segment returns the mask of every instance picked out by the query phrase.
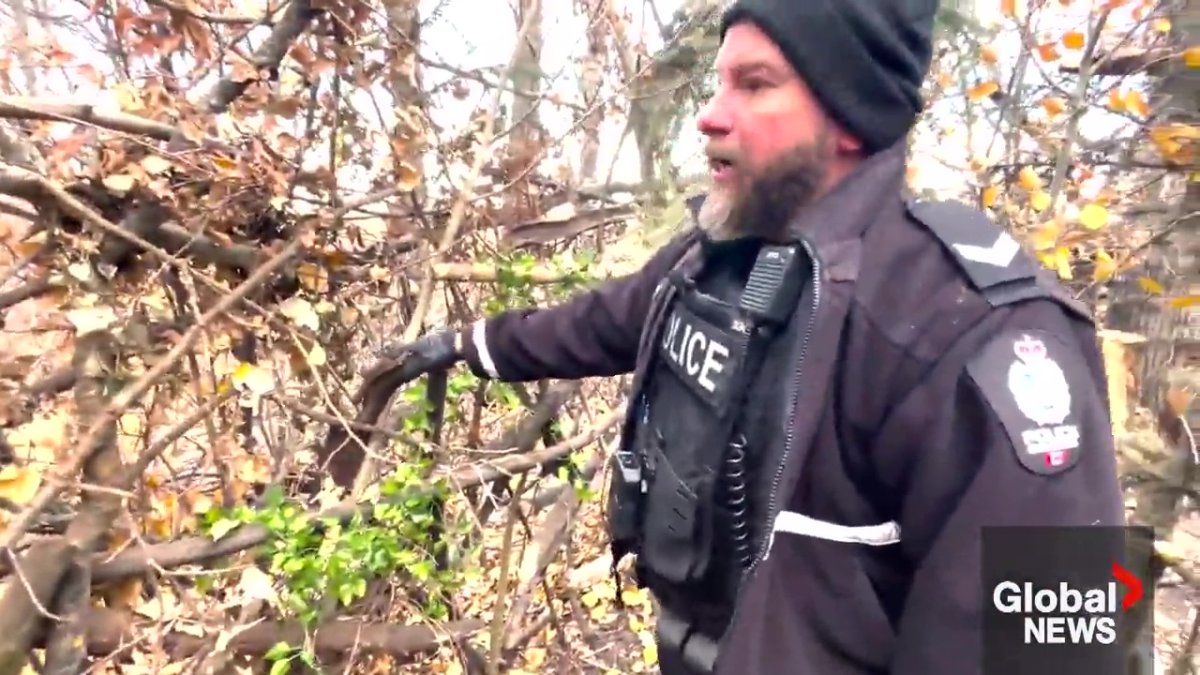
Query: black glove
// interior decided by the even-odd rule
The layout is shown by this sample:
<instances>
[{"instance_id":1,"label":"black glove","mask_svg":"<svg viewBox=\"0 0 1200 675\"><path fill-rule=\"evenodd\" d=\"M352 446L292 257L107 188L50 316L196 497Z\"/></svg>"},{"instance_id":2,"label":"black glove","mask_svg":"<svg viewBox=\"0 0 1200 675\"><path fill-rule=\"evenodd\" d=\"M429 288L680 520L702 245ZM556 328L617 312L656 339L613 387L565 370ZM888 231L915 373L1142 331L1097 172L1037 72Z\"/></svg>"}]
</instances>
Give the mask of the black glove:
<instances>
[{"instance_id":1,"label":"black glove","mask_svg":"<svg viewBox=\"0 0 1200 675\"><path fill-rule=\"evenodd\" d=\"M391 367L400 366L413 377L419 374L449 368L464 358L461 332L453 329L442 329L431 333L411 343L394 343L384 346L379 354L385 362L378 365ZM376 370L378 366L371 369Z\"/></svg>"}]
</instances>

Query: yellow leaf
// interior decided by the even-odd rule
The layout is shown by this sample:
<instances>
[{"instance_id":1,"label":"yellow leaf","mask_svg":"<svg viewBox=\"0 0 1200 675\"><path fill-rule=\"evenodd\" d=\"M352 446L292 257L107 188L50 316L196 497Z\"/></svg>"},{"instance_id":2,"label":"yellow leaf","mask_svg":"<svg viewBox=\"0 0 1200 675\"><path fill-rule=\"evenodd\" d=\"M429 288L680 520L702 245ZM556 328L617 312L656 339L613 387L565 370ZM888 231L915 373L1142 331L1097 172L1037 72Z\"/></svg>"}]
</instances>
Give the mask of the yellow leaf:
<instances>
[{"instance_id":1,"label":"yellow leaf","mask_svg":"<svg viewBox=\"0 0 1200 675\"><path fill-rule=\"evenodd\" d=\"M1108 210L1104 207L1093 203L1085 206L1081 209L1078 216L1080 223L1090 230L1097 230L1103 227L1107 224L1109 217Z\"/></svg>"},{"instance_id":2,"label":"yellow leaf","mask_svg":"<svg viewBox=\"0 0 1200 675\"><path fill-rule=\"evenodd\" d=\"M1042 181L1034 169L1029 166L1025 166L1018 172L1018 181L1021 186L1028 191L1033 192L1042 189Z\"/></svg>"},{"instance_id":3,"label":"yellow leaf","mask_svg":"<svg viewBox=\"0 0 1200 675\"><path fill-rule=\"evenodd\" d=\"M0 496L16 504L21 505L28 503L36 494L41 482L41 475L30 467L23 467L10 464L0 469Z\"/></svg>"},{"instance_id":4,"label":"yellow leaf","mask_svg":"<svg viewBox=\"0 0 1200 675\"><path fill-rule=\"evenodd\" d=\"M261 395L268 393L274 389L274 383L270 372L253 364L242 362L236 368L231 378L234 386Z\"/></svg>"},{"instance_id":5,"label":"yellow leaf","mask_svg":"<svg viewBox=\"0 0 1200 675\"><path fill-rule=\"evenodd\" d=\"M644 663L649 666L655 666L658 662L658 658L657 645L653 642L643 645L642 658Z\"/></svg>"},{"instance_id":6,"label":"yellow leaf","mask_svg":"<svg viewBox=\"0 0 1200 675\"><path fill-rule=\"evenodd\" d=\"M645 605L649 603L649 595L647 589L629 589L622 591L621 596L622 601L626 606Z\"/></svg>"},{"instance_id":7,"label":"yellow leaf","mask_svg":"<svg viewBox=\"0 0 1200 675\"><path fill-rule=\"evenodd\" d=\"M970 100L974 101L978 101L991 95L999 90L999 85L994 81L988 81L977 85L968 90L967 95Z\"/></svg>"},{"instance_id":8,"label":"yellow leaf","mask_svg":"<svg viewBox=\"0 0 1200 675\"><path fill-rule=\"evenodd\" d=\"M1200 68L1200 46L1194 46L1186 49L1184 52L1183 58L1186 65L1190 68Z\"/></svg>"},{"instance_id":9,"label":"yellow leaf","mask_svg":"<svg viewBox=\"0 0 1200 675\"><path fill-rule=\"evenodd\" d=\"M981 196L981 202L984 207L987 208L994 206L999 193L999 188L993 184L983 189Z\"/></svg>"},{"instance_id":10,"label":"yellow leaf","mask_svg":"<svg viewBox=\"0 0 1200 675\"><path fill-rule=\"evenodd\" d=\"M1063 45L1069 49L1076 50L1082 49L1085 46L1086 38L1083 33L1076 31L1072 31L1064 34L1062 40Z\"/></svg>"},{"instance_id":11,"label":"yellow leaf","mask_svg":"<svg viewBox=\"0 0 1200 675\"><path fill-rule=\"evenodd\" d=\"M118 83L112 89L112 94L115 99L119 109L125 112L135 112L143 109L141 98L137 86L131 83Z\"/></svg>"},{"instance_id":12,"label":"yellow leaf","mask_svg":"<svg viewBox=\"0 0 1200 675\"><path fill-rule=\"evenodd\" d=\"M589 610L589 615L591 619L599 623L605 622L611 615L610 609L603 605L597 605Z\"/></svg>"},{"instance_id":13,"label":"yellow leaf","mask_svg":"<svg viewBox=\"0 0 1200 675\"><path fill-rule=\"evenodd\" d=\"M1115 87L1109 91L1108 107L1114 111L1119 112L1126 110L1125 96L1124 95L1119 88Z\"/></svg>"},{"instance_id":14,"label":"yellow leaf","mask_svg":"<svg viewBox=\"0 0 1200 675\"><path fill-rule=\"evenodd\" d=\"M1200 306L1200 295L1188 295L1186 296L1172 298L1169 302L1170 307L1177 309L1182 309L1195 306Z\"/></svg>"},{"instance_id":15,"label":"yellow leaf","mask_svg":"<svg viewBox=\"0 0 1200 675\"><path fill-rule=\"evenodd\" d=\"M1111 278L1116 271L1117 266L1115 261L1105 250L1099 250L1096 254L1094 264L1093 275L1093 280L1099 282L1103 282Z\"/></svg>"},{"instance_id":16,"label":"yellow leaf","mask_svg":"<svg viewBox=\"0 0 1200 675\"><path fill-rule=\"evenodd\" d=\"M1194 125L1176 124L1154 126L1149 131L1149 136L1165 160L1188 164L1188 158L1185 149L1193 149L1200 144L1200 127Z\"/></svg>"},{"instance_id":17,"label":"yellow leaf","mask_svg":"<svg viewBox=\"0 0 1200 675\"><path fill-rule=\"evenodd\" d=\"M1159 32L1166 33L1170 32L1172 25L1170 19L1164 17L1156 18L1152 24L1154 29Z\"/></svg>"},{"instance_id":18,"label":"yellow leaf","mask_svg":"<svg viewBox=\"0 0 1200 675\"><path fill-rule=\"evenodd\" d=\"M1037 47L1040 58L1044 61L1051 62L1058 60L1060 55L1054 43L1044 43Z\"/></svg>"},{"instance_id":19,"label":"yellow leaf","mask_svg":"<svg viewBox=\"0 0 1200 675\"><path fill-rule=\"evenodd\" d=\"M1056 270L1060 278L1064 280L1072 280L1073 274L1070 263L1070 250L1064 246L1060 246L1054 251Z\"/></svg>"},{"instance_id":20,"label":"yellow leaf","mask_svg":"<svg viewBox=\"0 0 1200 675\"><path fill-rule=\"evenodd\" d=\"M1159 295L1165 292L1165 287L1157 281L1149 277L1142 277L1138 279L1139 286L1145 291L1150 294Z\"/></svg>"},{"instance_id":21,"label":"yellow leaf","mask_svg":"<svg viewBox=\"0 0 1200 675\"><path fill-rule=\"evenodd\" d=\"M983 45L980 49L980 57L982 62L986 64L995 64L998 60L998 52L992 45Z\"/></svg>"},{"instance_id":22,"label":"yellow leaf","mask_svg":"<svg viewBox=\"0 0 1200 675\"><path fill-rule=\"evenodd\" d=\"M1039 252L1046 251L1050 251L1056 248L1060 231L1059 225L1057 220L1051 220L1038 228L1031 237L1034 250Z\"/></svg>"},{"instance_id":23,"label":"yellow leaf","mask_svg":"<svg viewBox=\"0 0 1200 675\"><path fill-rule=\"evenodd\" d=\"M213 156L211 160L215 168L225 173L231 173L237 171L238 165L235 160L222 156Z\"/></svg>"},{"instance_id":24,"label":"yellow leaf","mask_svg":"<svg viewBox=\"0 0 1200 675\"><path fill-rule=\"evenodd\" d=\"M1034 210L1040 212L1045 210L1050 206L1052 201L1049 194L1041 190L1037 190L1030 196L1030 204Z\"/></svg>"},{"instance_id":25,"label":"yellow leaf","mask_svg":"<svg viewBox=\"0 0 1200 675\"><path fill-rule=\"evenodd\" d=\"M1041 106L1046 110L1047 114L1053 117L1062 113L1065 109L1065 103L1061 98L1055 97L1049 97L1042 99Z\"/></svg>"},{"instance_id":26,"label":"yellow leaf","mask_svg":"<svg viewBox=\"0 0 1200 675\"><path fill-rule=\"evenodd\" d=\"M1006 17L1013 18L1016 14L1016 0L1001 0L1001 13Z\"/></svg>"},{"instance_id":27,"label":"yellow leaf","mask_svg":"<svg viewBox=\"0 0 1200 675\"><path fill-rule=\"evenodd\" d=\"M1142 93L1138 91L1131 91L1125 98L1125 107L1131 112L1141 117L1149 117L1150 113L1149 107Z\"/></svg>"}]
</instances>

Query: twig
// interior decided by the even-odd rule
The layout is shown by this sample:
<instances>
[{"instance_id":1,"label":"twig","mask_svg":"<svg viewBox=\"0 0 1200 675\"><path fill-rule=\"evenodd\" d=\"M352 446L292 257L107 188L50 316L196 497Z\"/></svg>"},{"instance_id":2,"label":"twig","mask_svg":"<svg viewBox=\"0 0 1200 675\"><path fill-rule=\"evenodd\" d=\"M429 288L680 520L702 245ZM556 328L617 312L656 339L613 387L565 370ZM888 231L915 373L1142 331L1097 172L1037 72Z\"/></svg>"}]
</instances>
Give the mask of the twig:
<instances>
[{"instance_id":1,"label":"twig","mask_svg":"<svg viewBox=\"0 0 1200 675\"><path fill-rule=\"evenodd\" d=\"M1055 167L1049 192L1052 204L1056 201L1062 189L1073 148L1077 140L1079 122L1085 111L1084 101L1092 73L1092 58L1111 10L1106 4L1091 30L1081 62L1080 69L1072 102L1073 109L1069 118L1063 141L1055 161ZM1053 214L1054 209L1047 209L1048 218Z\"/></svg>"},{"instance_id":2,"label":"twig","mask_svg":"<svg viewBox=\"0 0 1200 675\"><path fill-rule=\"evenodd\" d=\"M490 631L488 669L489 675L499 675L505 622L505 609L513 550L513 535L520 508L520 500L514 499L510 502L503 537L503 542L500 553L500 569ZM516 494L523 493L527 480L527 474L522 474Z\"/></svg>"}]
</instances>

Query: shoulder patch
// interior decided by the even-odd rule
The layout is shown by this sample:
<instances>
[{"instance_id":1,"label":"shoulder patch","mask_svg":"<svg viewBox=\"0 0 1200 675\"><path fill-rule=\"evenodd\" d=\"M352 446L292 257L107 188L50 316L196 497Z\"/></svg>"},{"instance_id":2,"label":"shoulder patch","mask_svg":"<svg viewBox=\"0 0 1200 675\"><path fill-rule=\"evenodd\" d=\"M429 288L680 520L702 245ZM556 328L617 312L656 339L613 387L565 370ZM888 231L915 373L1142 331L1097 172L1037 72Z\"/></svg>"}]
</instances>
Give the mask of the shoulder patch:
<instances>
[{"instance_id":1,"label":"shoulder patch","mask_svg":"<svg viewBox=\"0 0 1200 675\"><path fill-rule=\"evenodd\" d=\"M1077 465L1082 449L1078 419L1078 398L1072 396L1072 386L1092 386L1090 378L1071 380L1066 373L1085 372L1077 354L1059 338L1048 331L1031 329L1006 331L990 341L967 366L968 373L977 384L984 398L1006 430L1019 463L1033 473L1048 476L1064 472Z\"/></svg>"},{"instance_id":2,"label":"shoulder patch","mask_svg":"<svg viewBox=\"0 0 1200 675\"><path fill-rule=\"evenodd\" d=\"M972 285L983 293L995 305L1029 296L1037 268L1015 239L1006 231L991 221L984 213L961 202L910 200L907 207L913 218L928 228L950 253ZM1022 289L1014 294L1007 288L1014 282L1026 282L1017 285Z\"/></svg>"}]
</instances>

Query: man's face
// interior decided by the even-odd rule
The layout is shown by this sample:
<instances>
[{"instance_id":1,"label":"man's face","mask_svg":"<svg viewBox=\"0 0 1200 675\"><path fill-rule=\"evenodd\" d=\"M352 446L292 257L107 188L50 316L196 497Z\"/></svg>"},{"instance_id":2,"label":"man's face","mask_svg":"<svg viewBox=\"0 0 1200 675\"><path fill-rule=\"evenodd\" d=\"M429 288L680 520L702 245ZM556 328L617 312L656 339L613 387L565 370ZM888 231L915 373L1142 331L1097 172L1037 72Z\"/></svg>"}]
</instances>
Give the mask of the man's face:
<instances>
[{"instance_id":1,"label":"man's face","mask_svg":"<svg viewBox=\"0 0 1200 675\"><path fill-rule=\"evenodd\" d=\"M698 119L698 130L706 136L713 185L706 203L706 218L727 220L726 228L740 234L759 234L773 239L796 209L813 200L819 191L828 185L837 155L847 142L822 110L818 102L773 41L754 24L742 22L729 27L715 61L719 86Z\"/></svg>"}]
</instances>

